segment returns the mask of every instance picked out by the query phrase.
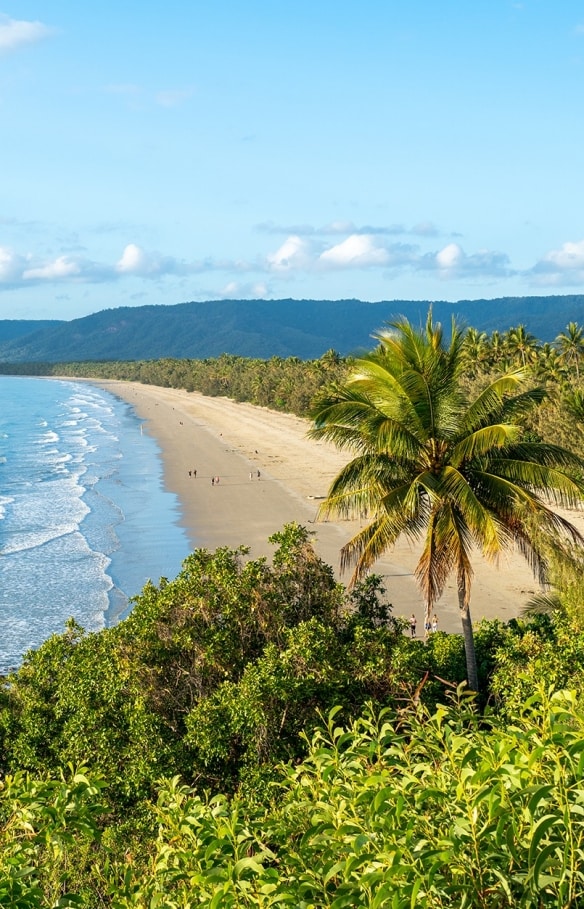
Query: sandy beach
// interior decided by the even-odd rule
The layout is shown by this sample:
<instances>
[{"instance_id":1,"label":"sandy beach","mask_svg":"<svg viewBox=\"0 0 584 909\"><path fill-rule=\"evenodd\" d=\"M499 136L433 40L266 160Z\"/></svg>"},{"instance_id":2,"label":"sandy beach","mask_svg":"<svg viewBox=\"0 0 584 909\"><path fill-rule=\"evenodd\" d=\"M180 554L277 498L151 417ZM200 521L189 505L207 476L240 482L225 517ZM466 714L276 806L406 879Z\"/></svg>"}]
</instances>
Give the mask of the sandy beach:
<instances>
[{"instance_id":1,"label":"sandy beach","mask_svg":"<svg viewBox=\"0 0 584 909\"><path fill-rule=\"evenodd\" d=\"M316 522L318 505L327 492L330 482L348 458L329 445L306 438L309 422L296 417L224 398L211 398L195 393L134 383L106 380L94 383L132 404L145 429L156 438L162 453L166 487L178 496L182 509L182 520L193 548L248 545L251 557L271 556L274 548L266 539L286 523L294 520L313 531L315 547L320 556L333 567L342 581L338 571L340 547L358 530L358 522ZM475 622L483 617L507 620L516 616L537 585L521 556L512 553L495 568L476 555L471 610ZM412 574L420 552L404 541L375 565L375 572L382 575L395 615L408 616L414 611L421 629L424 609ZM440 630L460 632L455 581L452 577L437 610Z\"/></svg>"}]
</instances>

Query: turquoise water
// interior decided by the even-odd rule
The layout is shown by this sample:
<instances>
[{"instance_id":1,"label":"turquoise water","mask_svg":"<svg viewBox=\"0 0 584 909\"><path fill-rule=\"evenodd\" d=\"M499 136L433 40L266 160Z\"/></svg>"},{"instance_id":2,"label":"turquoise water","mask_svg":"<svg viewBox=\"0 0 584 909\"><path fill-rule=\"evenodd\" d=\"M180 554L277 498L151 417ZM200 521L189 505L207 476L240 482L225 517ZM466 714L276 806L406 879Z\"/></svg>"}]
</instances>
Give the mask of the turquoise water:
<instances>
[{"instance_id":1,"label":"turquoise water","mask_svg":"<svg viewBox=\"0 0 584 909\"><path fill-rule=\"evenodd\" d=\"M129 612L128 598L140 591L147 580L175 577L191 547L181 526L178 498L163 488L161 455L155 440L145 433L131 406L105 391L82 382L0 376L0 673L18 665L26 649L37 647L54 632L62 632L69 616L91 631L113 624Z\"/></svg>"}]
</instances>

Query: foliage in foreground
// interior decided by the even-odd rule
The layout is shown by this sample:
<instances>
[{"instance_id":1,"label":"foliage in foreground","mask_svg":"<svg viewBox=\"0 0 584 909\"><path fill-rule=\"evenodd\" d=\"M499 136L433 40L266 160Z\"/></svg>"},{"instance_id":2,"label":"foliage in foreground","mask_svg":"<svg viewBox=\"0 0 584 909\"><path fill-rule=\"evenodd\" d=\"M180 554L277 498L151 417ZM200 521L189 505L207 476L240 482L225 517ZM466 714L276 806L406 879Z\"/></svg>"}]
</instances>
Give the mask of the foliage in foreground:
<instances>
[{"instance_id":1,"label":"foliage in foreground","mask_svg":"<svg viewBox=\"0 0 584 909\"><path fill-rule=\"evenodd\" d=\"M78 892L72 893L72 879L79 881L79 869L71 865L100 841L99 821L104 809L99 798L103 783L96 779L90 781L84 772L63 774L59 779L34 779L20 772L3 778L0 789L0 906L18 909L32 909L39 906L74 906L87 903L84 898L89 896L83 884L73 888Z\"/></svg>"},{"instance_id":2,"label":"foliage in foreground","mask_svg":"<svg viewBox=\"0 0 584 909\"><path fill-rule=\"evenodd\" d=\"M3 680L0 701L0 906L157 907L292 906L575 906L582 897L577 862L581 847L583 706L575 696L541 694L561 688L581 691L584 683L584 635L574 623L574 612L510 623L484 622L476 628L478 667L486 699L476 704L460 694L454 706L442 706L465 673L462 637L437 632L426 642L410 639L384 599L380 578L372 576L349 594L313 551L308 530L291 524L271 539L278 546L272 563L242 560L243 549L193 552L175 580L146 585L127 620L105 631L89 635L73 624L27 656L19 671Z\"/></svg>"},{"instance_id":3,"label":"foliage in foreground","mask_svg":"<svg viewBox=\"0 0 584 909\"><path fill-rule=\"evenodd\" d=\"M186 559L177 579L144 586L129 617L117 626L91 635L73 624L26 657L20 669L5 680L0 690L0 770L10 773L22 768L36 774L88 763L109 782L109 803L119 815L148 797L158 777L180 774L186 781L213 788L234 788L262 768L304 753L297 733L314 728L318 714L340 704L352 719L369 699L383 705L416 689L426 669L427 658L422 642L409 643L389 614L378 579L371 577L350 595L335 580L333 571L315 555L307 530L291 524L272 538L277 547L271 567L264 559L244 561L245 549L198 550Z\"/></svg>"},{"instance_id":4,"label":"foliage in foreground","mask_svg":"<svg viewBox=\"0 0 584 909\"><path fill-rule=\"evenodd\" d=\"M369 712L348 727L336 726L335 711L313 738L307 756L299 765L283 765L261 799L232 798L220 794L207 800L175 779L162 782L154 810L158 834L139 858L127 855L124 862L109 861L105 850L96 853L108 895L102 902L120 909L151 907L254 907L291 906L301 909L440 907L576 907L584 898L584 713L571 692L544 693L543 689L508 720L479 716L460 690L457 703L428 712L424 710ZM52 906L55 886L42 888L51 854L44 845L61 826L63 812L55 814L54 828L46 830L47 804L41 790L26 819L27 849L21 851L22 825L5 825L0 856L0 886L6 906ZM79 822L79 809L73 806L64 832L69 836ZM4 814L8 798L18 802L18 792L0 793ZM7 887L20 874L16 899ZM67 882L67 869L60 866L63 883ZM77 905L88 904L83 893ZM65 895L62 905L73 904Z\"/></svg>"}]
</instances>

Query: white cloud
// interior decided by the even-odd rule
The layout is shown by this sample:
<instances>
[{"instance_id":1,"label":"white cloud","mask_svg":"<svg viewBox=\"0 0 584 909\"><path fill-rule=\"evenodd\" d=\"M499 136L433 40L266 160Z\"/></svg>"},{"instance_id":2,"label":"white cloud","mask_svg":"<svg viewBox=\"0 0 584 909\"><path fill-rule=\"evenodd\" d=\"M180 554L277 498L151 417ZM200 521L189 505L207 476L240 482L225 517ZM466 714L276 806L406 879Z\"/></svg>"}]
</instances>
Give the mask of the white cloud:
<instances>
[{"instance_id":1,"label":"white cloud","mask_svg":"<svg viewBox=\"0 0 584 909\"><path fill-rule=\"evenodd\" d=\"M130 243L125 246L119 259L113 264L93 261L80 255L72 255L70 251L53 258L42 258L31 254L21 255L9 248L0 246L0 285L3 289L29 286L33 284L54 283L96 284L121 280L130 277L157 280L167 277L182 277L199 273L222 272L229 274L266 270L265 264L252 265L242 260L214 260L210 258L201 260L186 261L144 249L136 243ZM265 296L265 286L261 281L258 285L248 284L248 290L254 296Z\"/></svg>"},{"instance_id":2,"label":"white cloud","mask_svg":"<svg viewBox=\"0 0 584 909\"><path fill-rule=\"evenodd\" d=\"M460 265L464 257L464 253L459 245L455 243L450 243L436 254L436 261L439 268L442 269L449 270L455 268Z\"/></svg>"},{"instance_id":3,"label":"white cloud","mask_svg":"<svg viewBox=\"0 0 584 909\"><path fill-rule=\"evenodd\" d=\"M518 272L511 267L508 256L504 253L488 250L480 250L475 253L467 255L458 243L450 243L435 253L428 253L418 257L415 263L415 267L420 270L437 272L442 279L451 280L473 278L489 279L510 277Z\"/></svg>"},{"instance_id":4,"label":"white cloud","mask_svg":"<svg viewBox=\"0 0 584 909\"><path fill-rule=\"evenodd\" d=\"M81 267L78 261L72 259L66 256L60 256L55 260L42 266L25 269L22 276L24 280L43 280L52 281L79 276L81 272Z\"/></svg>"},{"instance_id":5,"label":"white cloud","mask_svg":"<svg viewBox=\"0 0 584 909\"><path fill-rule=\"evenodd\" d=\"M546 286L573 286L584 282L584 240L574 242L565 242L560 249L550 251L543 256L529 272L534 284Z\"/></svg>"},{"instance_id":6,"label":"white cloud","mask_svg":"<svg viewBox=\"0 0 584 909\"><path fill-rule=\"evenodd\" d=\"M171 257L163 256L156 252L148 252L136 244L130 243L125 248L121 257L116 264L115 271L119 274L146 277L159 277L165 275L186 275L205 268L199 263L186 263Z\"/></svg>"},{"instance_id":7,"label":"white cloud","mask_svg":"<svg viewBox=\"0 0 584 909\"><path fill-rule=\"evenodd\" d=\"M296 234L289 236L277 251L266 257L267 267L272 271L289 274L336 270L384 269L386 274L407 268L417 271L435 272L443 279L456 280L470 277L481 278L505 278L517 273L511 268L507 254L488 250L480 250L468 256L458 243L452 242L437 251L421 253L418 246L404 243L390 243L381 236L365 234L360 231L352 233L343 240L327 248L322 249L322 240L318 241L314 236L310 239Z\"/></svg>"},{"instance_id":8,"label":"white cloud","mask_svg":"<svg viewBox=\"0 0 584 909\"><path fill-rule=\"evenodd\" d=\"M4 14L0 14L0 52L10 51L26 45L33 44L52 35L54 30L38 21L15 20Z\"/></svg>"},{"instance_id":9,"label":"white cloud","mask_svg":"<svg viewBox=\"0 0 584 909\"><path fill-rule=\"evenodd\" d=\"M311 258L308 246L306 242L300 237L296 235L287 238L277 251L267 256L267 261L270 268L276 271L288 271L300 268L305 268L309 265Z\"/></svg>"},{"instance_id":10,"label":"white cloud","mask_svg":"<svg viewBox=\"0 0 584 909\"><path fill-rule=\"evenodd\" d=\"M25 260L7 247L0 247L0 283L3 284L13 283L19 279L25 264Z\"/></svg>"},{"instance_id":11,"label":"white cloud","mask_svg":"<svg viewBox=\"0 0 584 909\"><path fill-rule=\"evenodd\" d=\"M551 251L542 258L541 262L546 264L555 269L562 271L576 269L580 270L584 268L584 240L577 242L568 242L564 243L560 250Z\"/></svg>"},{"instance_id":12,"label":"white cloud","mask_svg":"<svg viewBox=\"0 0 584 909\"><path fill-rule=\"evenodd\" d=\"M116 270L121 273L126 274L143 274L147 272L149 267L147 256L143 250L135 244L131 243L126 246L120 259L116 265Z\"/></svg>"},{"instance_id":13,"label":"white cloud","mask_svg":"<svg viewBox=\"0 0 584 909\"><path fill-rule=\"evenodd\" d=\"M388 250L375 244L371 237L364 235L357 235L353 234L340 243L323 252L318 259L321 264L339 267L358 267L385 266L389 261Z\"/></svg>"}]
</instances>

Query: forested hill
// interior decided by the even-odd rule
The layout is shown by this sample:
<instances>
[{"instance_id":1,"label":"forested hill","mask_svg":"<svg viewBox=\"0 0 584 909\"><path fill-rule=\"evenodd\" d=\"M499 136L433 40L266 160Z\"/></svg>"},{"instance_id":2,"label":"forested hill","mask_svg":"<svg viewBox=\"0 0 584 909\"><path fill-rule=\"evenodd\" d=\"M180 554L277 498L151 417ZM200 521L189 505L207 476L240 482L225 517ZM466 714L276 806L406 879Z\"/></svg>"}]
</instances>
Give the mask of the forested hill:
<instances>
[{"instance_id":1,"label":"forested hill","mask_svg":"<svg viewBox=\"0 0 584 909\"><path fill-rule=\"evenodd\" d=\"M570 321L584 323L584 295L540 297L509 297L490 300L463 300L456 303L399 300L370 303L357 300L276 300L191 302L168 306L143 306L109 309L69 322L0 320L0 361L7 363L30 362L67 362L73 360L116 360L217 357L224 353L247 357L268 358L274 356L314 359L333 347L343 356L371 346L371 334L393 318L404 315L413 323L423 322L431 304L435 319L449 326L452 316L481 331L501 331L522 324L541 341L552 341Z\"/></svg>"},{"instance_id":2,"label":"forested hill","mask_svg":"<svg viewBox=\"0 0 584 909\"><path fill-rule=\"evenodd\" d=\"M63 323L62 320L6 320L0 320L0 346L8 342L21 338L26 335L30 335L34 332L37 332L57 327Z\"/></svg>"}]
</instances>

